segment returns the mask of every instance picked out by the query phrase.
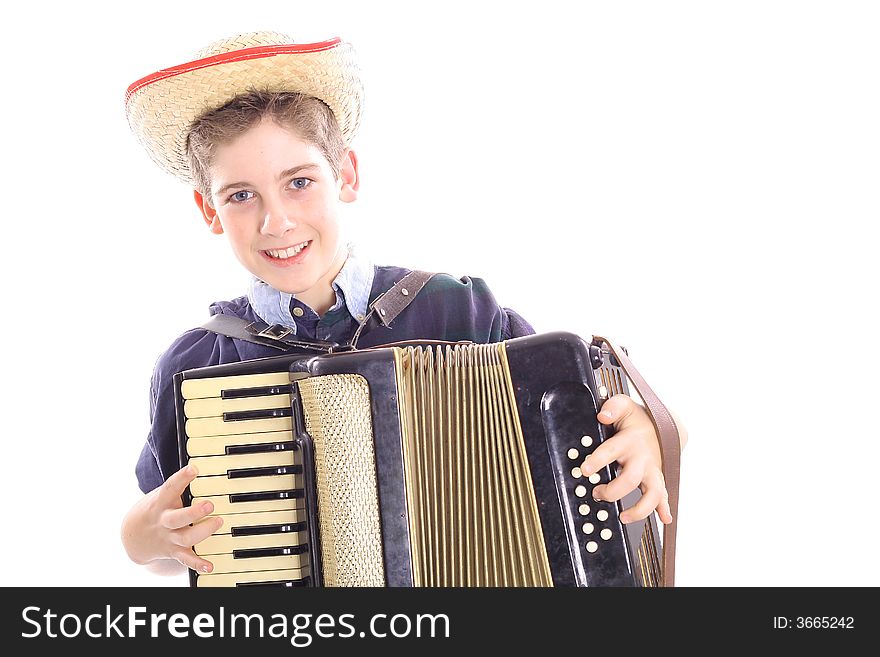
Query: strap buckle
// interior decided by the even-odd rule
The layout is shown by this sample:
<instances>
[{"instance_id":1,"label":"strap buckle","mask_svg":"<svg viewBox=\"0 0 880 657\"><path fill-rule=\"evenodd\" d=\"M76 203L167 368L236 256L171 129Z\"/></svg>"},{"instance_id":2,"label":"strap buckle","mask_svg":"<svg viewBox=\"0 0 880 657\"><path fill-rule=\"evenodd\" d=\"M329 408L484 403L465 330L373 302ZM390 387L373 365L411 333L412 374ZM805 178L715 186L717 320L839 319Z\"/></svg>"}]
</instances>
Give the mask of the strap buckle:
<instances>
[{"instance_id":1,"label":"strap buckle","mask_svg":"<svg viewBox=\"0 0 880 657\"><path fill-rule=\"evenodd\" d=\"M267 325L263 322L259 321L248 324L245 329L257 342L285 350L292 348L299 348L313 351L329 353L338 347L338 343L318 340L305 340L297 338L294 328L278 324Z\"/></svg>"},{"instance_id":2,"label":"strap buckle","mask_svg":"<svg viewBox=\"0 0 880 657\"><path fill-rule=\"evenodd\" d=\"M255 322L248 325L247 329L252 332L257 336L270 339L281 340L292 332L292 329L279 324L273 324L259 330L260 323Z\"/></svg>"}]
</instances>

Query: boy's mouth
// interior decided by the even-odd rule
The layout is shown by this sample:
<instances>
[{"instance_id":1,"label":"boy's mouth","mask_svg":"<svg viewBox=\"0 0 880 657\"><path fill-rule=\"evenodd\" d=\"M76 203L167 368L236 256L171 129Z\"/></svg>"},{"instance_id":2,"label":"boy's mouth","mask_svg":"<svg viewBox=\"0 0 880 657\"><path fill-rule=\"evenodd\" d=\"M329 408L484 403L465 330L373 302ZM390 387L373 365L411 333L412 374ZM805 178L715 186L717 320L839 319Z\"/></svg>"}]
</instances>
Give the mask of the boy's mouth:
<instances>
[{"instance_id":1,"label":"boy's mouth","mask_svg":"<svg viewBox=\"0 0 880 657\"><path fill-rule=\"evenodd\" d=\"M269 260L280 262L293 262L301 260L313 241L309 240L304 242L294 245L285 249L268 249L261 251Z\"/></svg>"}]
</instances>

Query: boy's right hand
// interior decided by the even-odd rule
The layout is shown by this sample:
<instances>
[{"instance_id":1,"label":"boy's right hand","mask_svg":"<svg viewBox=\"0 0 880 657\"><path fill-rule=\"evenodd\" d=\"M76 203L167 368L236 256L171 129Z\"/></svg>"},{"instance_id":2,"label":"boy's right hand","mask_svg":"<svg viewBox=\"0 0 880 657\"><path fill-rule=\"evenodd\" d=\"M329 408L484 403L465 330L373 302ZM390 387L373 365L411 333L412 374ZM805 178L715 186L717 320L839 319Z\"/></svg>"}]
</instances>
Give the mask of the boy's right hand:
<instances>
[{"instance_id":1,"label":"boy's right hand","mask_svg":"<svg viewBox=\"0 0 880 657\"><path fill-rule=\"evenodd\" d=\"M205 573L213 571L213 564L197 555L191 547L214 533L222 524L222 519L218 517L208 518L214 507L210 502L203 502L187 508L182 505L182 495L186 488L198 475L195 466L186 466L172 475L159 487L144 496L127 514L122 524L122 540L129 557L136 563L145 564L158 559L173 559L189 568Z\"/></svg>"}]
</instances>

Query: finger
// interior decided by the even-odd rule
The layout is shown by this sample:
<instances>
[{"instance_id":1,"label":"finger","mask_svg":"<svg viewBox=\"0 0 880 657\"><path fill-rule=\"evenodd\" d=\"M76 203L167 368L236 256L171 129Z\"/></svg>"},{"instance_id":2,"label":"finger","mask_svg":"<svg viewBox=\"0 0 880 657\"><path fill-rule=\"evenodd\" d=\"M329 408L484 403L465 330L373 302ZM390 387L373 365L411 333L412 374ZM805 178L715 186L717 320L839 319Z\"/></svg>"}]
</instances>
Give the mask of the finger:
<instances>
[{"instance_id":1,"label":"finger","mask_svg":"<svg viewBox=\"0 0 880 657\"><path fill-rule=\"evenodd\" d=\"M214 509L213 503L209 501L205 501L189 506L169 510L163 513L160 521L163 526L169 529L179 529L190 525L203 519L212 513Z\"/></svg>"},{"instance_id":2,"label":"finger","mask_svg":"<svg viewBox=\"0 0 880 657\"><path fill-rule=\"evenodd\" d=\"M620 519L624 524L643 519L650 515L656 508L662 497L662 492L656 488L646 487L641 497L637 502L620 514Z\"/></svg>"},{"instance_id":3,"label":"finger","mask_svg":"<svg viewBox=\"0 0 880 657\"><path fill-rule=\"evenodd\" d=\"M656 509L661 522L668 524L672 522L673 518L671 512L671 508L669 504L669 498L667 489L663 478L662 471L657 474L662 495L661 500Z\"/></svg>"},{"instance_id":4,"label":"finger","mask_svg":"<svg viewBox=\"0 0 880 657\"><path fill-rule=\"evenodd\" d=\"M169 477L162 486L163 494L169 497L181 498L187 486L196 478L198 471L195 465L189 464L176 472Z\"/></svg>"},{"instance_id":5,"label":"finger","mask_svg":"<svg viewBox=\"0 0 880 657\"><path fill-rule=\"evenodd\" d=\"M668 525L672 520L672 511L669 507L669 491L666 490L666 481L663 477L663 472L659 469L655 469L645 476L646 490L655 490L659 493L660 498L656 505L657 516L664 525Z\"/></svg>"},{"instance_id":6,"label":"finger","mask_svg":"<svg viewBox=\"0 0 880 657\"><path fill-rule=\"evenodd\" d=\"M584 476L589 476L619 459L622 454L629 450L635 437L630 432L622 431L605 440L586 458L581 466L581 470Z\"/></svg>"},{"instance_id":7,"label":"finger","mask_svg":"<svg viewBox=\"0 0 880 657\"><path fill-rule=\"evenodd\" d=\"M189 527L185 527L172 533L172 541L179 546L189 548L201 542L219 530L223 523L222 518L218 517L211 517L194 524Z\"/></svg>"},{"instance_id":8,"label":"finger","mask_svg":"<svg viewBox=\"0 0 880 657\"><path fill-rule=\"evenodd\" d=\"M668 495L663 480L662 474L657 470L646 476L643 485L643 494L639 501L621 515L621 522L630 522L646 517L652 512L656 510L659 518L664 524L669 524L672 520L668 499Z\"/></svg>"},{"instance_id":9,"label":"finger","mask_svg":"<svg viewBox=\"0 0 880 657\"><path fill-rule=\"evenodd\" d=\"M628 395L620 394L616 394L604 402L596 418L604 424L611 424L625 419L642 408Z\"/></svg>"},{"instance_id":10,"label":"finger","mask_svg":"<svg viewBox=\"0 0 880 657\"><path fill-rule=\"evenodd\" d=\"M607 484L601 484L594 487L593 492L594 499L601 501L615 502L634 490L639 486L644 472L642 468L638 468L635 463L624 468L618 476L613 479Z\"/></svg>"},{"instance_id":11,"label":"finger","mask_svg":"<svg viewBox=\"0 0 880 657\"><path fill-rule=\"evenodd\" d=\"M213 571L213 563L198 556L191 548L180 548L172 554L172 557L185 566L202 573L209 573Z\"/></svg>"}]
</instances>

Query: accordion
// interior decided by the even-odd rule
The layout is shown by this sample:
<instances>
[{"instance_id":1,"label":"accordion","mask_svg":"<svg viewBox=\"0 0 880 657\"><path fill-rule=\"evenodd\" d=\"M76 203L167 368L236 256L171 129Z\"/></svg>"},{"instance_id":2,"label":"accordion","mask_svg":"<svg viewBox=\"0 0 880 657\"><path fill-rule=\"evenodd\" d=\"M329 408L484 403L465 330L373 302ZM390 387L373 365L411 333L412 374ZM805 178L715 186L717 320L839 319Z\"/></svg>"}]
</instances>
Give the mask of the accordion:
<instances>
[{"instance_id":1,"label":"accordion","mask_svg":"<svg viewBox=\"0 0 880 657\"><path fill-rule=\"evenodd\" d=\"M290 354L184 371L174 380L181 464L195 464L199 473L183 495L185 505L209 499L224 522L218 531L193 548L215 566L210 575L189 571L192 586L669 586L672 581L674 535L666 525L662 542L654 516L624 525L618 515L640 497L637 490L619 502L594 501L590 490L617 475L614 466L584 478L578 466L613 430L595 419L602 402L615 393L628 393L628 356L601 337L588 342L573 334L558 331L491 344L417 342L321 355ZM659 430L656 401L636 386ZM673 517L677 511L677 459L674 491L667 480ZM664 469L679 455L663 447Z\"/></svg>"}]
</instances>

